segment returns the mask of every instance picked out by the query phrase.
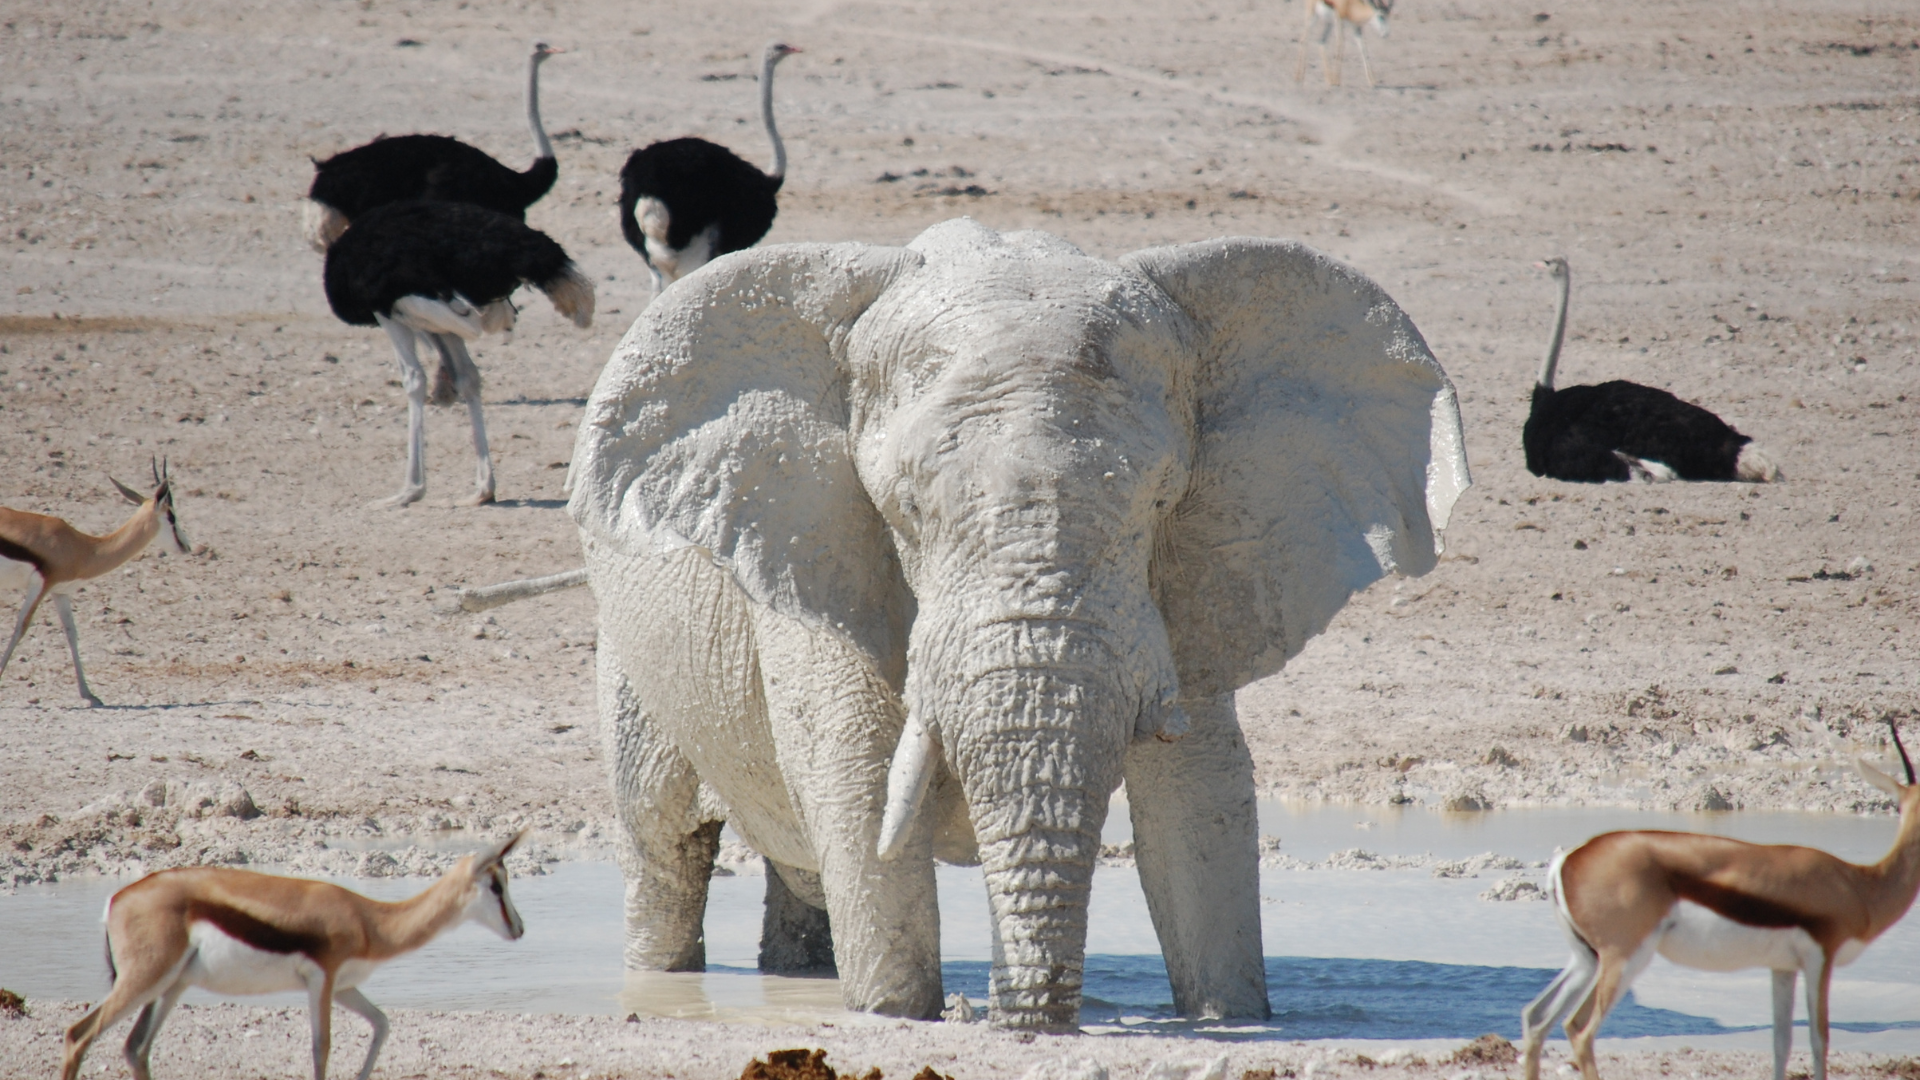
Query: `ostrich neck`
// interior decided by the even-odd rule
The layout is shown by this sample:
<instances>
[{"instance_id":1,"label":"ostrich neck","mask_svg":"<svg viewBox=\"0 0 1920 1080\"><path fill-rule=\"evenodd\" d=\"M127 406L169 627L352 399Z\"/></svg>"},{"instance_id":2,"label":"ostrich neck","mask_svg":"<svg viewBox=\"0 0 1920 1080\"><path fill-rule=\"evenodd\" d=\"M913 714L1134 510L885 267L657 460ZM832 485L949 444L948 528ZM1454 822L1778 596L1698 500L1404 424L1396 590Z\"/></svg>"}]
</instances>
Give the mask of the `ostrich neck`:
<instances>
[{"instance_id":1,"label":"ostrich neck","mask_svg":"<svg viewBox=\"0 0 1920 1080\"><path fill-rule=\"evenodd\" d=\"M1538 386L1553 390L1557 364L1565 333L1570 293L1570 271L1559 276L1559 302L1552 336L1537 379Z\"/></svg>"},{"instance_id":2,"label":"ostrich neck","mask_svg":"<svg viewBox=\"0 0 1920 1080\"><path fill-rule=\"evenodd\" d=\"M539 106L539 76L541 64L540 58L536 56L530 63L528 86L526 96L526 101L529 127L535 146L537 158L551 158L555 156L541 120Z\"/></svg>"},{"instance_id":3,"label":"ostrich neck","mask_svg":"<svg viewBox=\"0 0 1920 1080\"><path fill-rule=\"evenodd\" d=\"M773 163L769 176L775 179L783 179L787 162L785 149L774 119L772 86L774 70L779 58L770 52L764 61L759 81L761 114L772 147Z\"/></svg>"}]
</instances>

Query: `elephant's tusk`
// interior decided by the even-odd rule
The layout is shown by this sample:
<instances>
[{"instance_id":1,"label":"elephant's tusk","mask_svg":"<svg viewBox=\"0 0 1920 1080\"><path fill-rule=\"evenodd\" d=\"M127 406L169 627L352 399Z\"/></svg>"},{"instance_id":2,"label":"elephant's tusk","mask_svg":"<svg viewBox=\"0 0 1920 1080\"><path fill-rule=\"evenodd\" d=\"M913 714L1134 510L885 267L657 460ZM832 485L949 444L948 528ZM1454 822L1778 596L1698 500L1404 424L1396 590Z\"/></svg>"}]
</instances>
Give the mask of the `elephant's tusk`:
<instances>
[{"instance_id":1,"label":"elephant's tusk","mask_svg":"<svg viewBox=\"0 0 1920 1080\"><path fill-rule=\"evenodd\" d=\"M915 712L910 711L889 770L886 803L877 848L880 860L894 859L903 847L916 813L929 785L936 746L934 735Z\"/></svg>"}]
</instances>

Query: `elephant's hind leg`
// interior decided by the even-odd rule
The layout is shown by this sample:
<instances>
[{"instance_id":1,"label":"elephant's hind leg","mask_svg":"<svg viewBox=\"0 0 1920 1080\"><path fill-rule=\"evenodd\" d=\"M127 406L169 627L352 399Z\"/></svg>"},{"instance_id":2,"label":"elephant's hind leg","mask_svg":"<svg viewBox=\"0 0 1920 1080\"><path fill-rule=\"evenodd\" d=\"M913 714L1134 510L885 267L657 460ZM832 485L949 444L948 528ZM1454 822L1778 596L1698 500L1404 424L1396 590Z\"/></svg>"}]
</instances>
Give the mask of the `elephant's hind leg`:
<instances>
[{"instance_id":1,"label":"elephant's hind leg","mask_svg":"<svg viewBox=\"0 0 1920 1080\"><path fill-rule=\"evenodd\" d=\"M769 859L763 860L766 868L766 898L758 966L763 973L786 975L831 975L835 973L832 938L822 885L816 873L779 865ZM809 887L803 891L789 885L790 877Z\"/></svg>"},{"instance_id":2,"label":"elephant's hind leg","mask_svg":"<svg viewBox=\"0 0 1920 1080\"><path fill-rule=\"evenodd\" d=\"M702 971L705 965L703 922L710 880L723 822L703 819L699 804L699 780L694 770L642 708L612 649L603 644L597 655L598 703L619 834L619 856L625 879L626 942L623 956L628 969L664 971Z\"/></svg>"}]
</instances>

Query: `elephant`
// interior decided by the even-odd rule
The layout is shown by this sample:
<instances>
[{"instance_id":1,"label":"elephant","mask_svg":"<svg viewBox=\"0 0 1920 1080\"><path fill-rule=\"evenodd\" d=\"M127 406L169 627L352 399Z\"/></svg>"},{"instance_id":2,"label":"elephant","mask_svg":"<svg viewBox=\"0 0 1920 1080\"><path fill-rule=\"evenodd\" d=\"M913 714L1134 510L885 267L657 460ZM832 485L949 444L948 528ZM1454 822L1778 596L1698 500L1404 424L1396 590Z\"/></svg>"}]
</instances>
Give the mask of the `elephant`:
<instances>
[{"instance_id":1,"label":"elephant","mask_svg":"<svg viewBox=\"0 0 1920 1080\"><path fill-rule=\"evenodd\" d=\"M707 869L720 815L776 866L796 895L830 914L833 956L848 1009L932 1019L943 1007L934 861L983 865L993 938L988 1020L1003 1027L1057 1032L1078 1026L1091 881L1110 798L1125 781L1141 878L1178 1010L1191 1017L1269 1016L1261 942L1254 765L1235 712L1234 690L1277 671L1361 588L1387 574L1422 575L1436 564L1448 511L1470 482L1454 389L1409 317L1359 272L1298 243L1239 237L1144 250L1107 262L1045 232L996 232L965 217L931 227L903 248L855 243L778 245L725 256L666 290L630 328L597 381L576 437L569 501L600 610L599 691L625 840L629 968L697 966Z\"/></svg>"}]
</instances>

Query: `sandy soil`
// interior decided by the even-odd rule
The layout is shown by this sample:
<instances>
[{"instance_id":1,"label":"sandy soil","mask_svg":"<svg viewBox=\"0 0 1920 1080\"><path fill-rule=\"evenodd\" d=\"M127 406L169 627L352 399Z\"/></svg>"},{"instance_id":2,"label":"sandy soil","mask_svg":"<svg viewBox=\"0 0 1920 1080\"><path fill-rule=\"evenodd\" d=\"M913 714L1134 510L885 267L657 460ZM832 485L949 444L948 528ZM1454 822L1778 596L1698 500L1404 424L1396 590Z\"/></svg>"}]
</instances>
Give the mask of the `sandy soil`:
<instances>
[{"instance_id":1,"label":"sandy soil","mask_svg":"<svg viewBox=\"0 0 1920 1080\"><path fill-rule=\"evenodd\" d=\"M1516 1064L1487 1058L1484 1048L1465 1042L1293 1044L1135 1036L1096 1039L1000 1032L976 1025L877 1020L776 1028L660 1020L396 1011L377 1074L392 1077L502 1077L511 1080L734 1079L750 1061L786 1047L824 1049L825 1063L844 1077L867 1077L877 1067L883 1077L904 1080L932 1067L936 1077L1047 1080L1192 1080L1222 1055L1229 1080L1355 1080L1504 1080L1521 1075ZM301 1008L265 1009L223 1004L177 1009L153 1052L155 1072L219 1077L298 1076L309 1069L307 1015ZM1603 1050L1598 1059L1607 1076L1621 1078L1760 1076L1771 1070L1771 1053L1669 1047L1657 1051ZM58 1069L61 1031L83 1014L79 1005L59 1004L34 1009L28 1017L0 1018L0 1076L48 1076ZM1838 1053L1830 1058L1830 1076L1869 1078L1909 1078L1920 1062L1863 1053ZM366 1048L365 1024L345 1014L335 1027L333 1072L338 1075L361 1060ZM120 1071L118 1038L97 1042L87 1057L88 1076L102 1063L109 1074ZM1549 1044L1544 1064L1546 1075L1568 1075L1564 1044Z\"/></svg>"},{"instance_id":2,"label":"sandy soil","mask_svg":"<svg viewBox=\"0 0 1920 1080\"><path fill-rule=\"evenodd\" d=\"M1464 808L1570 802L1869 810L1886 804L1838 768L1848 749L1881 750L1881 721L1915 715L1916 305L1920 19L1907 3L1512 6L1479 0L1409 1L1371 51L1381 88L1291 81L1298 16L1291 4L876 4L400 2L12 2L0 15L0 500L105 531L124 513L105 477L139 481L152 454L170 459L194 555L150 554L80 593L83 645L106 710L79 709L57 624L36 624L0 687L0 884L207 860L366 873L422 872L443 860L423 840L437 830L534 825L540 838L519 866L596 848L608 820L592 716L591 600L581 591L470 616L438 615L452 590L576 565L562 487L576 417L599 366L647 297L646 274L613 225L617 164L644 140L701 133L761 161L749 59L774 34L808 50L782 66L778 105L793 164L771 240L901 241L953 214L1056 232L1101 255L1231 233L1300 237L1355 263L1411 311L1459 386L1476 484L1457 507L1437 572L1369 590L1285 673L1241 695L1263 785L1278 795ZM456 133L518 166L530 157L518 106L526 44L541 34L572 51L546 65L542 102L562 155L561 181L528 219L560 240L600 285L600 321L577 332L533 299L513 340L480 345L502 503L454 508L472 481L463 419L446 410L430 418L429 501L401 513L367 508L400 481L405 405L385 339L332 320L296 224L309 161L387 130ZM1518 434L1554 297L1533 259L1569 256L1576 282L1563 382L1636 378L1709 405L1771 449L1788 474L1781 485L1575 486L1525 473ZM617 1030L565 1022L537 1042L593 1047ZM410 1025L387 1067L439 1070ZM468 1020L407 1018L456 1047Z\"/></svg>"}]
</instances>

